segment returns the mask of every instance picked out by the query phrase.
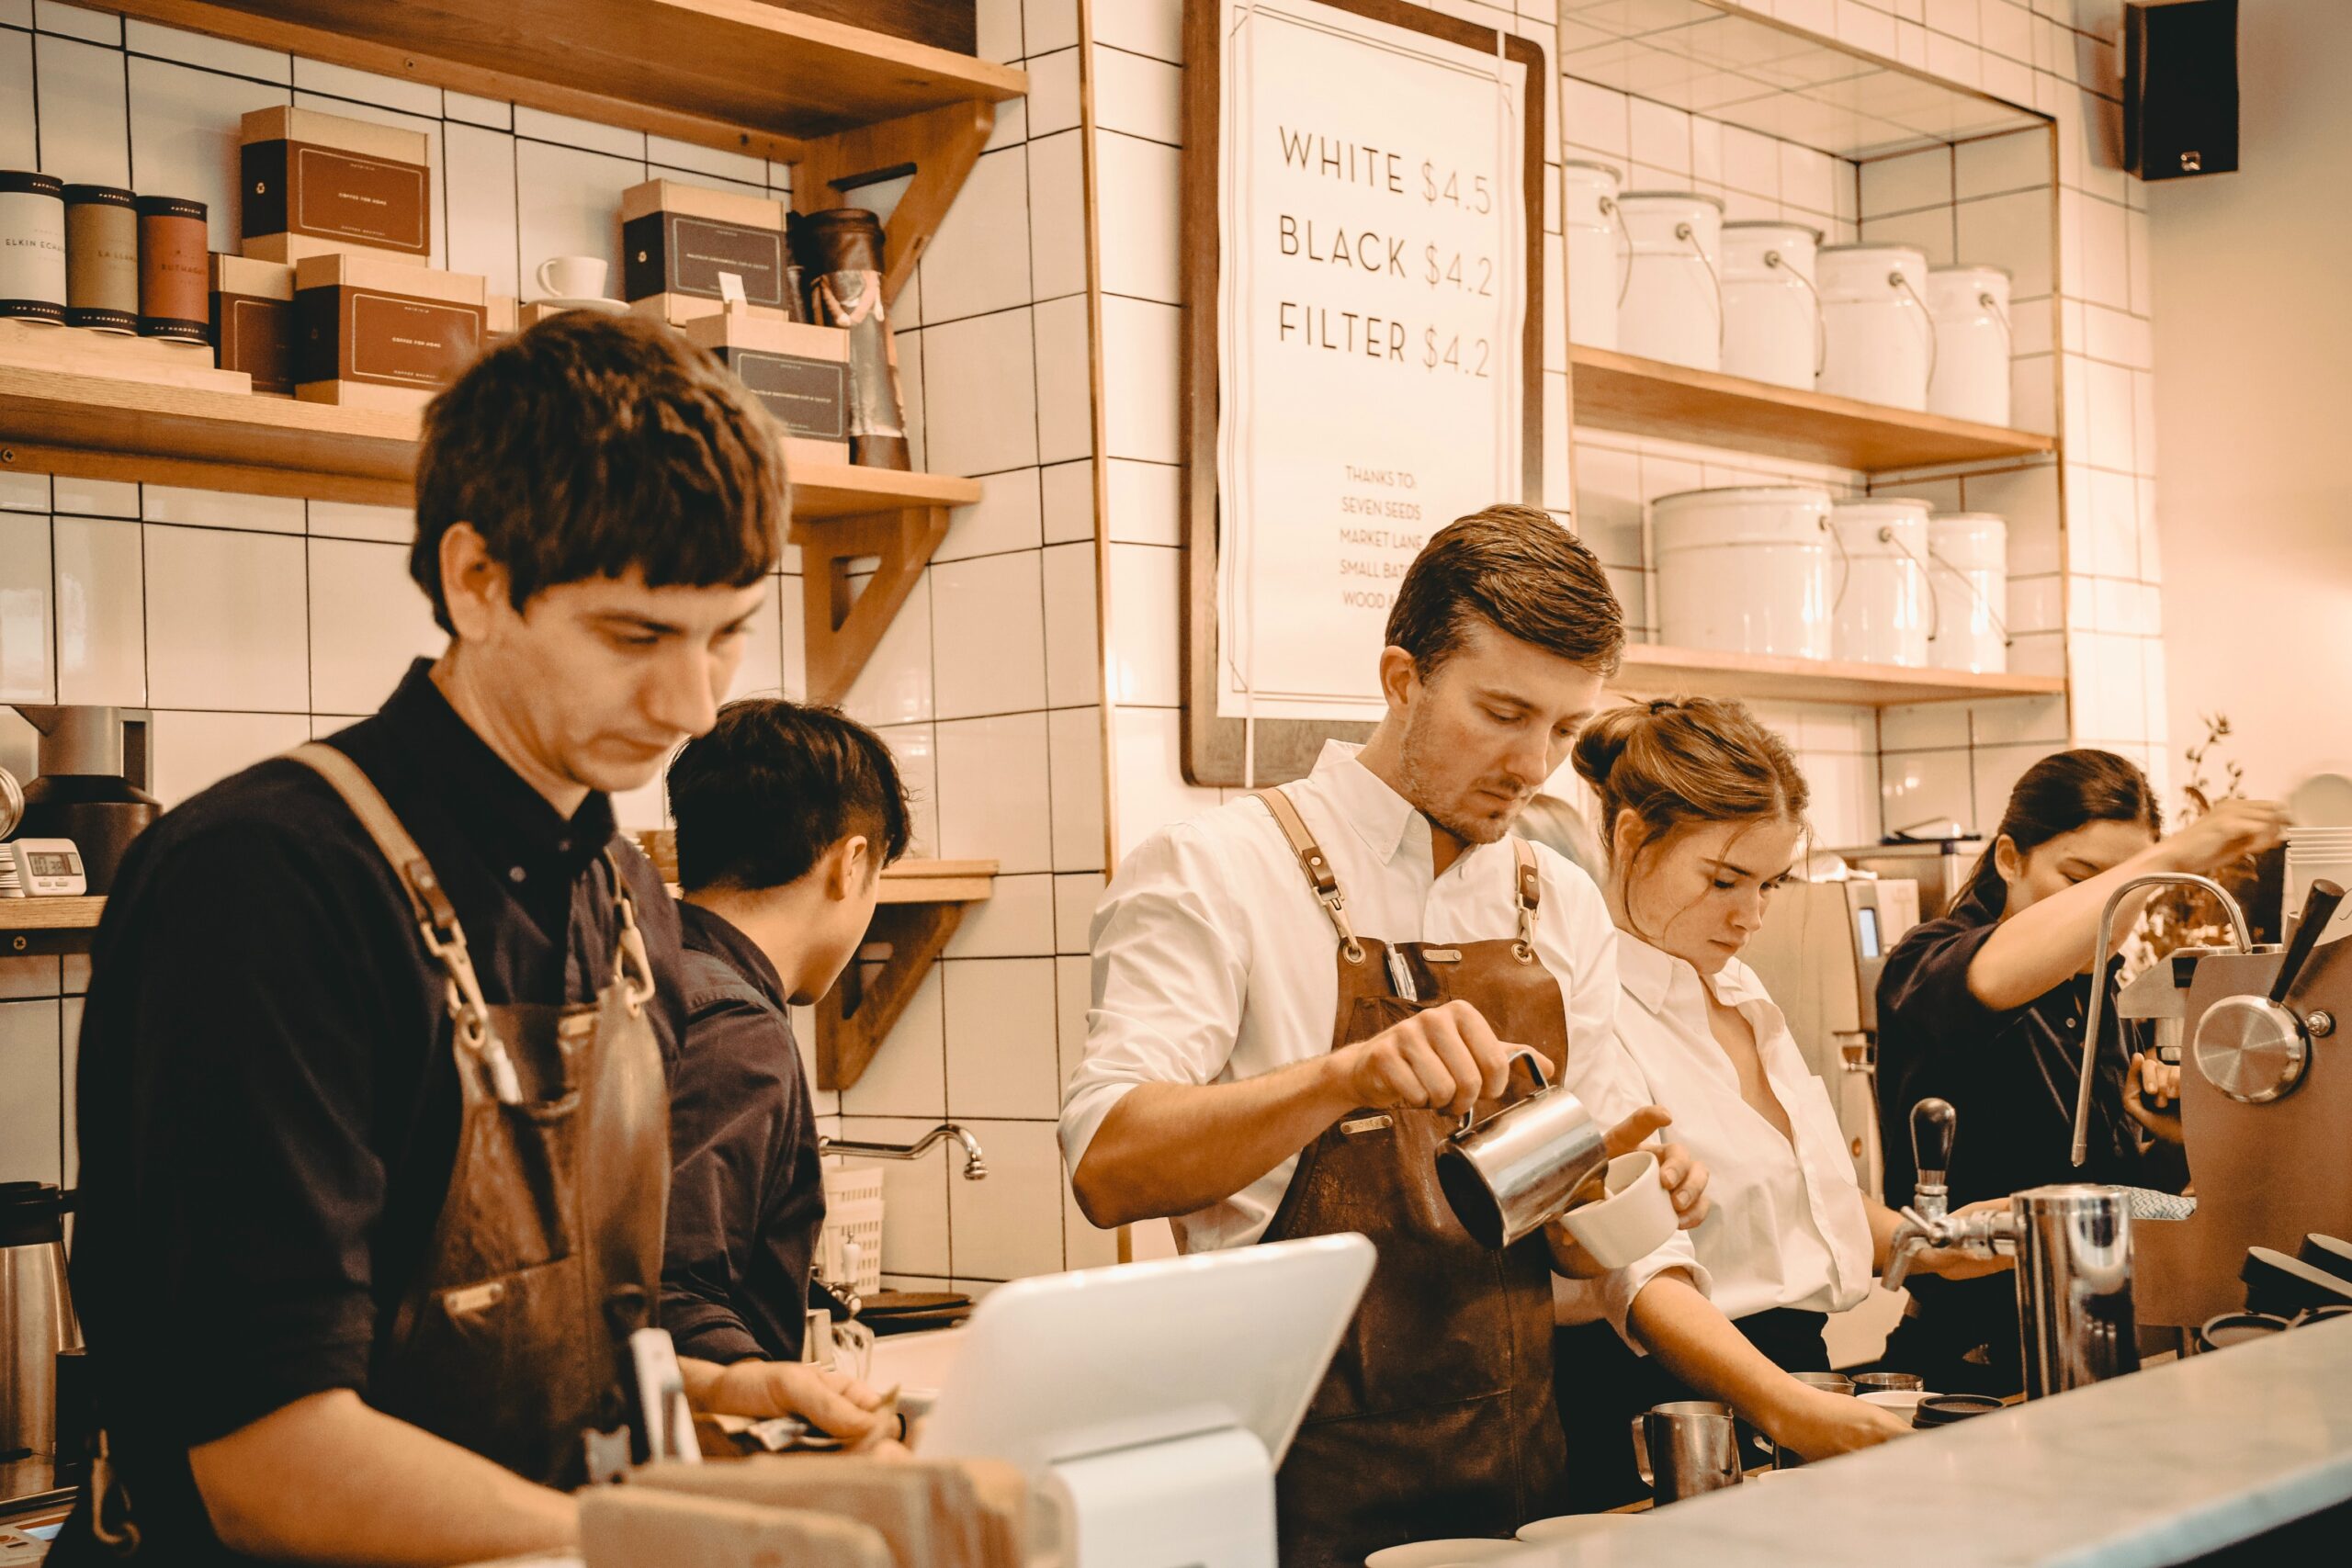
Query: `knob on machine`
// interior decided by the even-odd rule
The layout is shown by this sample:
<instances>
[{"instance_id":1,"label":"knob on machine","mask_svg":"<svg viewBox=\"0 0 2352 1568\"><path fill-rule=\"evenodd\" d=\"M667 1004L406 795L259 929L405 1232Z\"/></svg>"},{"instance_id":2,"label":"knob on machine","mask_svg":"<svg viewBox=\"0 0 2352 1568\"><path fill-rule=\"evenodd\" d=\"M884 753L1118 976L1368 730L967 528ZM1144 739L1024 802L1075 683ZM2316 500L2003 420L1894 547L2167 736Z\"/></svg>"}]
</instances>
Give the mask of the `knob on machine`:
<instances>
[{"instance_id":1,"label":"knob on machine","mask_svg":"<svg viewBox=\"0 0 2352 1568\"><path fill-rule=\"evenodd\" d=\"M2201 1074L2225 1095L2243 1103L2258 1104L2276 1100L2299 1086L2308 1069L2312 1038L2331 1032L2333 1023L2319 1013L2307 1020L2293 1004L2294 993L2323 933L2345 897L2345 889L2330 881L2314 881L2268 996L2236 995L2215 1000L2200 1021L2194 1043L2194 1057Z\"/></svg>"}]
</instances>

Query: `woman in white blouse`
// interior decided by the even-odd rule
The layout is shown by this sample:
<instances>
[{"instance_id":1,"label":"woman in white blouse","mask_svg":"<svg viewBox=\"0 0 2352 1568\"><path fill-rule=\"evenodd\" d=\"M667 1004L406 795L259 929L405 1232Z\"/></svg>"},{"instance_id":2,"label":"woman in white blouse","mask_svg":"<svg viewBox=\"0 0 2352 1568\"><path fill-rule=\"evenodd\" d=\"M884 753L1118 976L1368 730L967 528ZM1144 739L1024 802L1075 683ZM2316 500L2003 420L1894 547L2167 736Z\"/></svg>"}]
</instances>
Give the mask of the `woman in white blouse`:
<instances>
[{"instance_id":1,"label":"woman in white blouse","mask_svg":"<svg viewBox=\"0 0 2352 1568\"><path fill-rule=\"evenodd\" d=\"M1714 1213L1689 1235L1725 1325L1631 1319L1627 1331L1650 1356L1617 1355L1606 1393L1588 1382L1577 1403L1592 1414L1595 1447L1623 1432L1630 1413L1693 1393L1727 1400L1770 1438L1816 1455L1876 1442L1907 1428L1883 1410L1848 1404L1850 1420L1825 1425L1818 1393L1787 1374L1828 1370L1825 1316L1861 1303L1885 1258L1899 1216L1861 1192L1827 1090L1807 1067L1777 1006L1737 955L1762 925L1772 892L1789 879L1801 854L1809 789L1788 745L1736 702L1699 698L1657 700L1604 712L1586 728L1572 760L1600 802L1596 824L1608 855L1604 892L1619 934L1617 1033L1654 1100L1672 1111L1676 1136L1711 1168ZM1585 1380L1613 1358L1603 1337L1574 1328L1589 1341L1560 1361ZM2005 1266L1929 1252L1914 1269L1960 1277Z\"/></svg>"}]
</instances>

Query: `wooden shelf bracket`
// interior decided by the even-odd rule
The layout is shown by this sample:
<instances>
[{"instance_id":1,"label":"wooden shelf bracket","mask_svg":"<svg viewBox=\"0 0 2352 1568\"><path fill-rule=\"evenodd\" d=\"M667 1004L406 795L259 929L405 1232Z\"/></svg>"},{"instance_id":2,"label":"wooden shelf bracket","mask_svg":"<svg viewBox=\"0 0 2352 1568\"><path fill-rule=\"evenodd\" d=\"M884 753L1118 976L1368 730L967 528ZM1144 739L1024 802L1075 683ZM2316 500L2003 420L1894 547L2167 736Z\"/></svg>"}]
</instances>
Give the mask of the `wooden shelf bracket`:
<instances>
[{"instance_id":1,"label":"wooden shelf bracket","mask_svg":"<svg viewBox=\"0 0 2352 1568\"><path fill-rule=\"evenodd\" d=\"M965 907L960 901L888 904L877 908L860 955L846 967L837 984L815 1004L815 1067L818 1088L828 1091L851 1088L860 1079L911 999L922 980L960 924ZM868 953L882 953L879 970L867 974Z\"/></svg>"},{"instance_id":2,"label":"wooden shelf bracket","mask_svg":"<svg viewBox=\"0 0 2352 1568\"><path fill-rule=\"evenodd\" d=\"M948 529L949 511L942 506L906 506L894 511L795 521L792 536L802 550L807 701L820 705L840 705L913 588ZM860 592L851 582L854 564L877 558L880 564Z\"/></svg>"},{"instance_id":3,"label":"wooden shelf bracket","mask_svg":"<svg viewBox=\"0 0 2352 1568\"><path fill-rule=\"evenodd\" d=\"M978 159L994 126L995 111L991 103L975 99L807 141L793 176L794 210L807 212L838 205L843 194L862 186L911 175L911 179L885 225L885 304L895 302Z\"/></svg>"}]
</instances>

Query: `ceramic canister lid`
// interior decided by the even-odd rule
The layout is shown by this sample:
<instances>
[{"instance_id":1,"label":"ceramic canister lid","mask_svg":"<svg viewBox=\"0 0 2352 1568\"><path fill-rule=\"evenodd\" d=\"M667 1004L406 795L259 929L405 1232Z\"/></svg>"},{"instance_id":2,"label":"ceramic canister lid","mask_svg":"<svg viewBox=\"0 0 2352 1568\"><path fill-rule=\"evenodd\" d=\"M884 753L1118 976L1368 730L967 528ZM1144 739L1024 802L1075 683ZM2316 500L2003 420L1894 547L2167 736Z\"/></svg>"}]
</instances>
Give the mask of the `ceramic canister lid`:
<instances>
[{"instance_id":1,"label":"ceramic canister lid","mask_svg":"<svg viewBox=\"0 0 2352 1568\"><path fill-rule=\"evenodd\" d=\"M1625 192L1619 198L1621 202L1697 202L1713 206L1719 211L1724 210L1725 206L1724 199L1707 193L1652 189Z\"/></svg>"}]
</instances>

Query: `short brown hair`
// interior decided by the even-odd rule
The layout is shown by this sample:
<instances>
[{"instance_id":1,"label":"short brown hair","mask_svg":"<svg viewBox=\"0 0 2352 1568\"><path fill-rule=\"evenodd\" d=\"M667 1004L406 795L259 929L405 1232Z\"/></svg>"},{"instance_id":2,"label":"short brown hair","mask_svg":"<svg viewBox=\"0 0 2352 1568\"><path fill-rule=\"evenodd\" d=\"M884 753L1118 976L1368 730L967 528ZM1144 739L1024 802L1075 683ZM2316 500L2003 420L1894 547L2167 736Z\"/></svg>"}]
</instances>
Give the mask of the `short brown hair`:
<instances>
[{"instance_id":1,"label":"short brown hair","mask_svg":"<svg viewBox=\"0 0 2352 1568\"><path fill-rule=\"evenodd\" d=\"M1386 626L1385 643L1410 652L1422 677L1429 677L1458 649L1473 618L1607 677L1616 672L1626 639L1622 609L1594 553L1549 513L1536 507L1505 503L1458 519L1430 536L1400 583Z\"/></svg>"},{"instance_id":2,"label":"short brown hair","mask_svg":"<svg viewBox=\"0 0 2352 1568\"><path fill-rule=\"evenodd\" d=\"M648 586L750 586L776 566L789 512L786 481L776 430L763 408L712 356L656 321L571 311L534 326L479 360L427 407L418 464L411 574L430 599L442 629L454 633L440 578L440 540L453 524L470 524L508 574L516 610L547 587L641 570Z\"/></svg>"},{"instance_id":3,"label":"short brown hair","mask_svg":"<svg viewBox=\"0 0 2352 1568\"><path fill-rule=\"evenodd\" d=\"M1802 820L1809 801L1809 786L1786 739L1759 722L1744 704L1732 700L1689 696L1630 704L1598 714L1579 734L1571 753L1575 770L1595 791L1600 804L1598 833L1612 861L1615 855L1614 826L1623 811L1632 810L1644 828L1640 856L1658 849L1679 829L1694 825L1770 819ZM1630 879L1634 866L1617 868Z\"/></svg>"}]
</instances>

